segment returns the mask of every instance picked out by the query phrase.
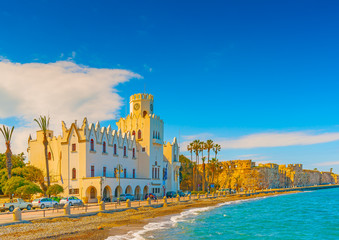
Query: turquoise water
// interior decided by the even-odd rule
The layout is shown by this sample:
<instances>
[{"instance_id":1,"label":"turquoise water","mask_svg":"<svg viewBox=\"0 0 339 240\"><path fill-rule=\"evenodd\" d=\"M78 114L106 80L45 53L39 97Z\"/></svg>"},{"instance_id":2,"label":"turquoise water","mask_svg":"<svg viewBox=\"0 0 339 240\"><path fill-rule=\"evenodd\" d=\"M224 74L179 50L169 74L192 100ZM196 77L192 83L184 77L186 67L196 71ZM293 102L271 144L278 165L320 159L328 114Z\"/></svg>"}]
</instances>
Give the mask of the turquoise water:
<instances>
[{"instance_id":1,"label":"turquoise water","mask_svg":"<svg viewBox=\"0 0 339 240\"><path fill-rule=\"evenodd\" d=\"M263 198L265 199L252 200L219 207L195 214L189 215L181 219L170 228L148 233L155 239L261 239L339 239L339 189L330 189L310 192Z\"/></svg>"},{"instance_id":2,"label":"turquoise water","mask_svg":"<svg viewBox=\"0 0 339 240\"><path fill-rule=\"evenodd\" d=\"M246 200L238 201L215 207L192 209L181 214L159 222L154 222L147 225L143 229L117 238L122 239L181 239L179 240L194 239L282 239L304 240L305 239L339 239L339 188L335 189L321 190L316 191L282 195L257 199Z\"/></svg>"}]
</instances>

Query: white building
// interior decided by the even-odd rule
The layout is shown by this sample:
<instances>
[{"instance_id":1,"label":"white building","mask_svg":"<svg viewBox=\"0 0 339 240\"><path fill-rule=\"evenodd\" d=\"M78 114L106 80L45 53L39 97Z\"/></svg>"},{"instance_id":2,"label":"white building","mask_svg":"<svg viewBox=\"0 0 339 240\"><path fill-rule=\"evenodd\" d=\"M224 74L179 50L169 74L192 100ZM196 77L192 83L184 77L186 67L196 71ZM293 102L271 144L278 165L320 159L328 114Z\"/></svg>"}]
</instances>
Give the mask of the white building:
<instances>
[{"instance_id":1,"label":"white building","mask_svg":"<svg viewBox=\"0 0 339 240\"><path fill-rule=\"evenodd\" d=\"M179 150L176 138L170 143L165 143L163 139L164 135L164 123L159 117L153 114L153 96L148 94L135 94L130 97L130 113L126 118L122 118L117 122L118 130L113 130L109 127L100 127L99 123L89 125L85 118L80 128L75 121L68 129L62 121L62 136L54 137L52 131L48 131L49 150L48 154L51 184L57 183L63 186L65 190L63 196L74 195L84 199L89 202L95 202L103 197L115 200L119 193L129 193L134 195L136 199L143 199L146 193L150 192L162 197L168 191L179 191ZM28 157L31 165L37 166L46 172L42 131L37 131L37 140L28 139ZM118 171L120 166L120 178Z\"/></svg>"}]
</instances>

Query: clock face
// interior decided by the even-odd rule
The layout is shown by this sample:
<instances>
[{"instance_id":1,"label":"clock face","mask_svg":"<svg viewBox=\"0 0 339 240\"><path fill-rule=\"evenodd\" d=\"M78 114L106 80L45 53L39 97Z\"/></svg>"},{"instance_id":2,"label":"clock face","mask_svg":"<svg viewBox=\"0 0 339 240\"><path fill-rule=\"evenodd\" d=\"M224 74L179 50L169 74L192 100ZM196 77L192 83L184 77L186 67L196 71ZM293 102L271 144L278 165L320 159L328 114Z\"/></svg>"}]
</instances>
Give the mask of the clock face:
<instances>
[{"instance_id":1,"label":"clock face","mask_svg":"<svg viewBox=\"0 0 339 240\"><path fill-rule=\"evenodd\" d=\"M153 111L153 104L150 105L150 110Z\"/></svg>"},{"instance_id":2,"label":"clock face","mask_svg":"<svg viewBox=\"0 0 339 240\"><path fill-rule=\"evenodd\" d=\"M141 104L138 103L134 104L134 108L135 110L139 110L140 109L140 105Z\"/></svg>"}]
</instances>

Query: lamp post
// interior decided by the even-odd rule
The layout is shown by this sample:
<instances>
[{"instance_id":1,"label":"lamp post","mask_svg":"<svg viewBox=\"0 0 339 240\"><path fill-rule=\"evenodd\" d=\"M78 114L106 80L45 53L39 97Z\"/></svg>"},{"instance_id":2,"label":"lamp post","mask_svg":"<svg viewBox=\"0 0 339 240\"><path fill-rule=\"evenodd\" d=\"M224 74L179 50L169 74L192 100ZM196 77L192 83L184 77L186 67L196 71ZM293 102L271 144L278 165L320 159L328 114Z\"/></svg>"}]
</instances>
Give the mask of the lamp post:
<instances>
[{"instance_id":1,"label":"lamp post","mask_svg":"<svg viewBox=\"0 0 339 240\"><path fill-rule=\"evenodd\" d=\"M119 185L118 189L118 193L117 200L118 204L120 204L120 187L121 189L120 182L120 174L123 170L122 165L120 164L118 164L116 170L115 174Z\"/></svg>"}]
</instances>

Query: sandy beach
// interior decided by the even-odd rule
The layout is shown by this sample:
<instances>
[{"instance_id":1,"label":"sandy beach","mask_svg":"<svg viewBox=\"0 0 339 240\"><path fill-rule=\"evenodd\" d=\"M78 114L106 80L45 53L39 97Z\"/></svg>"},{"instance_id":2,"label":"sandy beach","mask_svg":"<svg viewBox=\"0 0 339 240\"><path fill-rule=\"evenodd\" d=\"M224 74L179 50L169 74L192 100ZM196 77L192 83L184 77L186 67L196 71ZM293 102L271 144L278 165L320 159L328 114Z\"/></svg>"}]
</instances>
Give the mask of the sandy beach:
<instances>
[{"instance_id":1,"label":"sandy beach","mask_svg":"<svg viewBox=\"0 0 339 240\"><path fill-rule=\"evenodd\" d=\"M220 198L201 199L197 201L189 201L177 203L171 203L166 207L155 208L151 207L141 207L137 209L130 209L122 212L108 213L99 213L95 216L91 216L78 218L59 218L38 220L25 224L18 224L9 226L1 227L0 239L12 240L17 239L25 239L29 240L38 239L80 239L99 240L106 239L110 236L114 236L123 235L131 231L135 231L141 229L150 222L159 221L165 216L178 214L188 209L211 206L226 202L274 195L296 193L294 192L289 192L261 194L250 196L231 196Z\"/></svg>"}]
</instances>

